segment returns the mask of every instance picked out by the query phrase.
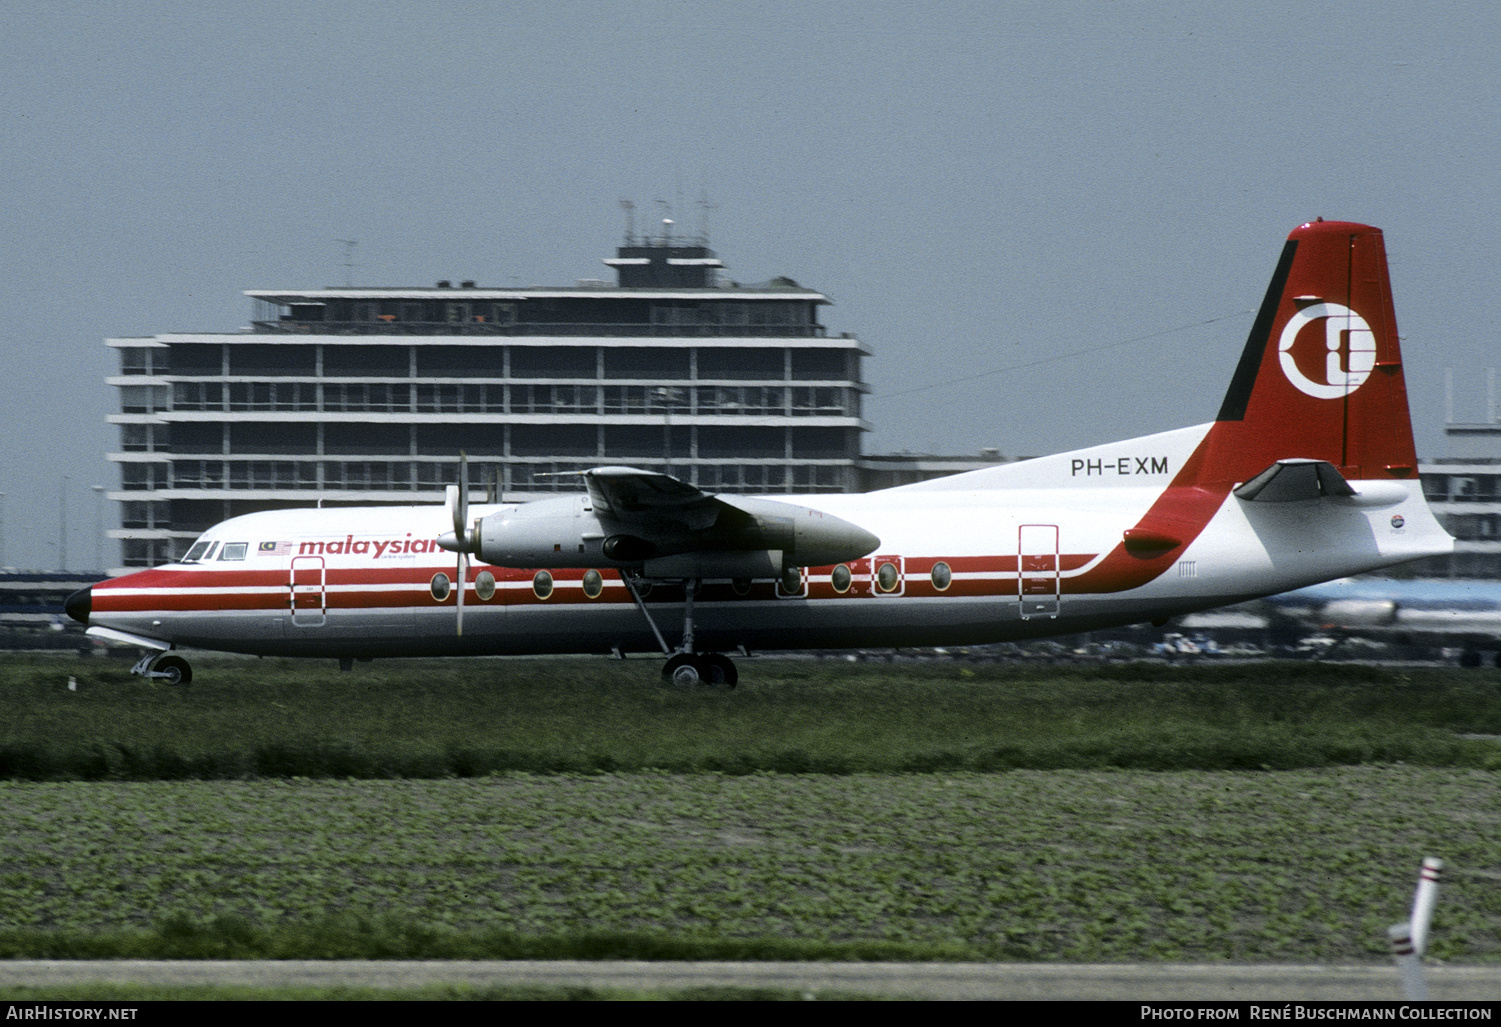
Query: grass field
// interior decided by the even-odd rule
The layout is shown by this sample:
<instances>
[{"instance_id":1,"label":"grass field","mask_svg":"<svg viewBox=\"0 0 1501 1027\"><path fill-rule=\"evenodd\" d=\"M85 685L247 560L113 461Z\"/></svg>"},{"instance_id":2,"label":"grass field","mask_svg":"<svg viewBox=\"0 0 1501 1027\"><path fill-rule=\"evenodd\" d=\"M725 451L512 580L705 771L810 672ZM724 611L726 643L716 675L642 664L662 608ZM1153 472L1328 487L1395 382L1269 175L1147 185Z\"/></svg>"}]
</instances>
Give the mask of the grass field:
<instances>
[{"instance_id":1,"label":"grass field","mask_svg":"<svg viewBox=\"0 0 1501 1027\"><path fill-rule=\"evenodd\" d=\"M1501 809L1494 772L1366 767L1277 773L1077 771L910 775L514 775L447 781L285 781L9 784L0 787L9 830L0 845L0 954L348 957L946 958L1091 961L1135 959L1385 960L1385 926L1405 917L1421 857L1440 854L1450 866L1430 950L1441 959L1489 960L1501 956Z\"/></svg>"},{"instance_id":2,"label":"grass field","mask_svg":"<svg viewBox=\"0 0 1501 1027\"><path fill-rule=\"evenodd\" d=\"M365 665L343 675L331 665L203 659L198 682L186 690L130 679L119 664L69 657L31 657L0 662L6 721L0 728L0 956L546 958L1174 960L1387 960L1385 926L1404 918L1421 857L1440 855L1449 865L1430 950L1438 959L1501 960L1501 746L1458 734L1501 734L1501 676L1494 672L1293 664L1181 667L1140 664L1067 667L748 661L737 691L664 687L652 661L490 660Z\"/></svg>"},{"instance_id":3,"label":"grass field","mask_svg":"<svg viewBox=\"0 0 1501 1027\"><path fill-rule=\"evenodd\" d=\"M31 657L0 662L6 717L0 728L0 780L202 779L258 777L436 778L513 771L579 773L659 769L679 772L884 773L1026 769L1273 769L1398 762L1434 766L1501 769L1501 748L1459 734L1501 734L1501 672L1296 663L1185 667L1139 664L1038 667L955 663L852 664L841 661L746 661L741 686L733 691L664 687L655 661L559 660L389 661L341 673L329 662L202 660L196 683L184 689L132 678L119 663L67 657Z\"/></svg>"},{"instance_id":4,"label":"grass field","mask_svg":"<svg viewBox=\"0 0 1501 1027\"><path fill-rule=\"evenodd\" d=\"M678 989L636 990L555 985L494 985L483 987L439 985L416 988L358 987L159 986L97 983L66 987L0 987L0 1002L31 1003L50 1001L136 1003L171 1001L362 1001L690 1001L695 1002L718 1001L867 1001L892 1000L897 996L829 990L807 991L782 988L707 986Z\"/></svg>"}]
</instances>

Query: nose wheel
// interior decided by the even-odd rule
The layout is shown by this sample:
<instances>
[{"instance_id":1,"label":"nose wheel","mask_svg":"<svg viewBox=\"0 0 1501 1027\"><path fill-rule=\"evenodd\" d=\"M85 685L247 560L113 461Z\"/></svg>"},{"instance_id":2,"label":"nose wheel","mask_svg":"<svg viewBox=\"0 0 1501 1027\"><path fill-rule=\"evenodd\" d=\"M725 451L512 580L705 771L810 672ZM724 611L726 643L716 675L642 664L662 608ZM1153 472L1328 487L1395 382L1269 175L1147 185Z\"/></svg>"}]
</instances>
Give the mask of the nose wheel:
<instances>
[{"instance_id":1,"label":"nose wheel","mask_svg":"<svg viewBox=\"0 0 1501 1027\"><path fill-rule=\"evenodd\" d=\"M685 687L703 684L734 688L738 681L738 671L734 663L727 656L717 653L678 653L670 658L664 666L662 673L664 680Z\"/></svg>"},{"instance_id":2,"label":"nose wheel","mask_svg":"<svg viewBox=\"0 0 1501 1027\"><path fill-rule=\"evenodd\" d=\"M181 657L174 654L156 651L145 654L132 669L132 673L151 679L159 680L169 685L187 685L191 683L193 675L191 665Z\"/></svg>"}]
</instances>

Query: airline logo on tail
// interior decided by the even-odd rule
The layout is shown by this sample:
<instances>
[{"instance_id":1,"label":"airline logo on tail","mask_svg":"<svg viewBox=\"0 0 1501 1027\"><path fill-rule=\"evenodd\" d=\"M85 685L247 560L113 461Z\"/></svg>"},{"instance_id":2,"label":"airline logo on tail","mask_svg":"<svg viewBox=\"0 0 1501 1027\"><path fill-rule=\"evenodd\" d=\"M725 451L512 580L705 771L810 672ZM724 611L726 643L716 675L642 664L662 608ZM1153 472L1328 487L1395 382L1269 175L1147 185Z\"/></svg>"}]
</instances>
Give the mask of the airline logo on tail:
<instances>
[{"instance_id":1,"label":"airline logo on tail","mask_svg":"<svg viewBox=\"0 0 1501 1027\"><path fill-rule=\"evenodd\" d=\"M1347 306L1310 297L1298 297L1300 308L1288 321L1282 332L1279 343L1280 362L1284 374L1292 385L1305 394L1316 399L1339 399L1351 394L1366 382L1376 362L1376 341L1374 333L1365 319ZM1325 357L1322 382L1312 380L1301 370L1293 350L1303 329L1319 319L1324 320Z\"/></svg>"}]
</instances>

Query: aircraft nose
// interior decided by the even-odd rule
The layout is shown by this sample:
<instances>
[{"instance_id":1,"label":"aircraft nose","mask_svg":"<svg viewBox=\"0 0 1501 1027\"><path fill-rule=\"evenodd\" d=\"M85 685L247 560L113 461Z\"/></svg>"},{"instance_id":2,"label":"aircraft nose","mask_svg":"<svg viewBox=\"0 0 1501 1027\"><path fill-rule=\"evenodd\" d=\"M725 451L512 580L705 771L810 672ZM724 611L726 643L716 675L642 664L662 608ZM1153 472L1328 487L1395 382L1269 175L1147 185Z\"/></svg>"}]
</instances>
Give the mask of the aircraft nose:
<instances>
[{"instance_id":1,"label":"aircraft nose","mask_svg":"<svg viewBox=\"0 0 1501 1027\"><path fill-rule=\"evenodd\" d=\"M71 594L64 603L64 611L72 618L81 623L87 624L91 611L92 600L91 587L86 587Z\"/></svg>"}]
</instances>

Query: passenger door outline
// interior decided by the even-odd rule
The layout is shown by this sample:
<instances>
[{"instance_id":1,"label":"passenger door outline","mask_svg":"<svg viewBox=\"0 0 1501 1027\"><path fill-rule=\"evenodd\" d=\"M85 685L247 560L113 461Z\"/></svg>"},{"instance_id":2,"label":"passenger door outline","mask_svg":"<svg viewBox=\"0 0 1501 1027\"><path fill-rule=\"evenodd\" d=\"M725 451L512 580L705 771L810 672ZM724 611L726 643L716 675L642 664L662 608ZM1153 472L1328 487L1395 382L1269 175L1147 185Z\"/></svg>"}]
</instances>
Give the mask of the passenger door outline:
<instances>
[{"instance_id":1,"label":"passenger door outline","mask_svg":"<svg viewBox=\"0 0 1501 1027\"><path fill-rule=\"evenodd\" d=\"M1061 585L1059 559L1059 530L1057 525L1024 524L1019 526L1017 592L1022 620L1041 617L1058 618L1061 601Z\"/></svg>"},{"instance_id":2,"label":"passenger door outline","mask_svg":"<svg viewBox=\"0 0 1501 1027\"><path fill-rule=\"evenodd\" d=\"M324 557L315 555L293 556L290 565L289 592L289 604L292 624L299 627L319 627L326 622L326 569Z\"/></svg>"}]
</instances>

